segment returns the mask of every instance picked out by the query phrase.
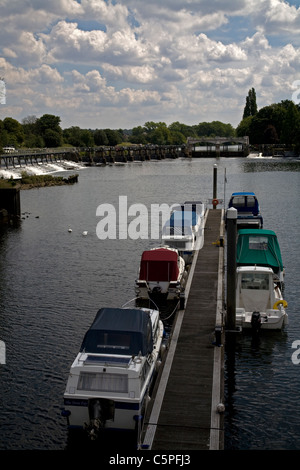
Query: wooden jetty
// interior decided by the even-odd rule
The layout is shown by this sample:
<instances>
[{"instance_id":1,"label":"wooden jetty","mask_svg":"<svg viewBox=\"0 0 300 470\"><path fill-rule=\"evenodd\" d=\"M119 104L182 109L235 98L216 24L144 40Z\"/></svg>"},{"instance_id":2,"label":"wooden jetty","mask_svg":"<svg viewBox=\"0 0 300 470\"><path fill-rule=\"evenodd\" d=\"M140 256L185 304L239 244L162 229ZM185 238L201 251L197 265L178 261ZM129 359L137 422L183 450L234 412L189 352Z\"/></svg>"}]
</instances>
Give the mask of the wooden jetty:
<instances>
[{"instance_id":1,"label":"wooden jetty","mask_svg":"<svg viewBox=\"0 0 300 470\"><path fill-rule=\"evenodd\" d=\"M162 370L151 412L145 422L141 448L151 450L219 450L223 448L223 393L224 349L222 345L223 329L222 307L223 303L223 288L224 250L222 241L223 237L223 209L208 210L205 228L204 247L195 255L191 269L185 310L179 310L174 326L169 351Z\"/></svg>"}]
</instances>

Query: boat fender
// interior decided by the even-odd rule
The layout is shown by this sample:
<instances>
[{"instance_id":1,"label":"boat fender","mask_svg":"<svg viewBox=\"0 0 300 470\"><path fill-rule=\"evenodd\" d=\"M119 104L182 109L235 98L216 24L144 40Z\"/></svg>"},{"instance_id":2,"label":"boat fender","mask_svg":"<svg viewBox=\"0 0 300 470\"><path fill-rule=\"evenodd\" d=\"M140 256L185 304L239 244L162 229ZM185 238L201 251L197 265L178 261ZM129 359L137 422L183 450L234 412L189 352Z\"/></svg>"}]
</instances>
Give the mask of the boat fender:
<instances>
[{"instance_id":1,"label":"boat fender","mask_svg":"<svg viewBox=\"0 0 300 470\"><path fill-rule=\"evenodd\" d=\"M281 300L276 301L273 306L273 309L276 310L277 310L279 305L283 305L284 308L287 308L288 304L286 300L281 299Z\"/></svg>"},{"instance_id":2,"label":"boat fender","mask_svg":"<svg viewBox=\"0 0 300 470\"><path fill-rule=\"evenodd\" d=\"M166 344L162 344L160 350L160 356L163 358L166 352L167 347Z\"/></svg>"},{"instance_id":3,"label":"boat fender","mask_svg":"<svg viewBox=\"0 0 300 470\"><path fill-rule=\"evenodd\" d=\"M215 206L219 204L219 203L218 199L213 199L212 202L213 205Z\"/></svg>"}]
</instances>

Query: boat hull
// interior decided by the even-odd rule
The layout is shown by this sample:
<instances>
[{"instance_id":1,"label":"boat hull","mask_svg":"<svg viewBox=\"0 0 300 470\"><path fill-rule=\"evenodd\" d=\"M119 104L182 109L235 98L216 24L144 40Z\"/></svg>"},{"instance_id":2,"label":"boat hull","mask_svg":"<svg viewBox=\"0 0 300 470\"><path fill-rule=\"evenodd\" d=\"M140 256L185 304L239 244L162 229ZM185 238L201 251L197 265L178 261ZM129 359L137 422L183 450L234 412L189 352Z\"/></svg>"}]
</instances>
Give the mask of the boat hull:
<instances>
[{"instance_id":1,"label":"boat hull","mask_svg":"<svg viewBox=\"0 0 300 470\"><path fill-rule=\"evenodd\" d=\"M256 330L271 330L275 331L278 330L282 330L283 327L288 324L288 317L285 311L281 311L275 310L264 313L265 312L246 312L242 309L237 309L236 316L236 326L243 328L241 329ZM259 313L259 322L253 321L253 313Z\"/></svg>"},{"instance_id":2,"label":"boat hull","mask_svg":"<svg viewBox=\"0 0 300 470\"><path fill-rule=\"evenodd\" d=\"M112 430L116 431L120 430L125 431L135 431L138 423L144 413L148 397L146 394L141 401L120 401L108 400L111 411L111 416L106 419L105 423L102 427L103 430ZM77 429L88 430L90 422L89 399L73 398L64 397L64 407L66 414L69 414L68 419L68 427L71 429Z\"/></svg>"}]
</instances>

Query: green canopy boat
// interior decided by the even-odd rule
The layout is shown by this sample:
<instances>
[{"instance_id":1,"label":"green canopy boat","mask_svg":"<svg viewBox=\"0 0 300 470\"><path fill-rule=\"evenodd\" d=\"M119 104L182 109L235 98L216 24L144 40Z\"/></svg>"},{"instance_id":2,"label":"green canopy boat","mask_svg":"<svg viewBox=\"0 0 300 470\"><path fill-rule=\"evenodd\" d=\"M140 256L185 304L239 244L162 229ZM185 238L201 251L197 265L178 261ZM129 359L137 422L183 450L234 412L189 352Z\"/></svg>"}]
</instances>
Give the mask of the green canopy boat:
<instances>
[{"instance_id":1,"label":"green canopy boat","mask_svg":"<svg viewBox=\"0 0 300 470\"><path fill-rule=\"evenodd\" d=\"M237 248L237 266L255 266L253 265L270 267L279 279L281 283L284 281L284 268L283 266L280 248L277 237L274 231L261 229L242 229L238 231Z\"/></svg>"}]
</instances>

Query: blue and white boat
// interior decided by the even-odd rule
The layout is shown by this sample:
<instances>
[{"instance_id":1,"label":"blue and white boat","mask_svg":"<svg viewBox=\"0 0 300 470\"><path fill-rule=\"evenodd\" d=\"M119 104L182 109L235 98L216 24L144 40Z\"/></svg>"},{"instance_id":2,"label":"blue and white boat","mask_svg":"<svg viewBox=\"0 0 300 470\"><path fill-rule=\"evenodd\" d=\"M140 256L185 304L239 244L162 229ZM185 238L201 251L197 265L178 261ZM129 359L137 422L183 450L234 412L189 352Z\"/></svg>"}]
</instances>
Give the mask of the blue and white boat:
<instances>
[{"instance_id":1,"label":"blue and white boat","mask_svg":"<svg viewBox=\"0 0 300 470\"><path fill-rule=\"evenodd\" d=\"M237 210L237 229L250 228L263 228L263 218L260 212L259 204L256 196L254 192L233 192L228 205L228 209L232 207Z\"/></svg>"},{"instance_id":2,"label":"blue and white boat","mask_svg":"<svg viewBox=\"0 0 300 470\"><path fill-rule=\"evenodd\" d=\"M185 203L173 209L170 219L165 224L162 231L162 244L178 250L179 255L183 258L186 264L191 263L194 252L202 248L204 243L205 210L205 205L200 201L186 201Z\"/></svg>"},{"instance_id":3,"label":"blue and white boat","mask_svg":"<svg viewBox=\"0 0 300 470\"><path fill-rule=\"evenodd\" d=\"M62 414L67 417L69 428L76 428L85 429L91 438L96 438L101 431L116 430L136 431L145 411L146 405L149 400L149 391L159 364L163 337L163 326L157 310L142 308L102 308L98 312L91 326L85 334L80 350L71 366L64 396L64 409Z\"/></svg>"}]
</instances>

